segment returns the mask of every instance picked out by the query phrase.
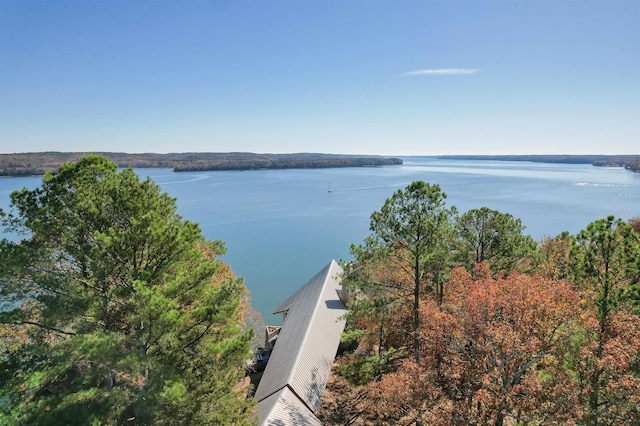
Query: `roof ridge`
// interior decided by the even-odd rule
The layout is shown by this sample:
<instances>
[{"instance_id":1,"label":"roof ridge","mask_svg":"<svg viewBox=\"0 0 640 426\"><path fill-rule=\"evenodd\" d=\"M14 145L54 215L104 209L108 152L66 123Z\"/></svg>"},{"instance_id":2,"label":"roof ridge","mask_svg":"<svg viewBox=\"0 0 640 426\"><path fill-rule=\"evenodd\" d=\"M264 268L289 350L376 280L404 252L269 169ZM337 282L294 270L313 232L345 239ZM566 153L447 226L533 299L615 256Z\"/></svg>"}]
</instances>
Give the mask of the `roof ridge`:
<instances>
[{"instance_id":1,"label":"roof ridge","mask_svg":"<svg viewBox=\"0 0 640 426\"><path fill-rule=\"evenodd\" d=\"M338 265L336 261L333 259L326 265L317 273L311 278L301 287L297 290L276 308L271 314L276 314L288 311L292 304L292 302L299 298L301 294L305 293L305 290L312 286L316 277L320 276L322 274L327 270L327 274L332 268L334 264ZM327 282L327 277L324 278L322 289Z\"/></svg>"},{"instance_id":2,"label":"roof ridge","mask_svg":"<svg viewBox=\"0 0 640 426\"><path fill-rule=\"evenodd\" d=\"M326 286L329 281L330 277L330 273L333 268L334 262L337 266L337 263L333 258L330 263L327 265L317 274L311 279L310 278L309 283L312 283L314 278L322 273L326 270L324 278L320 287L319 296L323 293ZM291 387L290 384L293 378L296 368L300 359L303 354L303 351L298 351L296 356L293 362L293 367L289 373L287 380L287 384ZM315 313L318 311L318 307L320 306L322 298L321 297L317 297L313 308L311 318L315 317ZM311 323L309 323L305 329L302 340L303 342L307 340L307 338L310 333L312 329ZM295 393L296 397L299 394ZM307 406L306 402L304 406ZM305 285L303 288L307 286Z\"/></svg>"},{"instance_id":3,"label":"roof ridge","mask_svg":"<svg viewBox=\"0 0 640 426\"><path fill-rule=\"evenodd\" d=\"M271 397L279 392L288 392L289 399L299 404L299 409L314 415L320 401L335 352L339 343L339 335L342 331L345 322L340 315L346 308L340 297L342 267L334 258L273 312L287 312L281 332L261 381L257 388L255 396L259 404L267 403ZM332 321L331 325L322 321Z\"/></svg>"}]
</instances>

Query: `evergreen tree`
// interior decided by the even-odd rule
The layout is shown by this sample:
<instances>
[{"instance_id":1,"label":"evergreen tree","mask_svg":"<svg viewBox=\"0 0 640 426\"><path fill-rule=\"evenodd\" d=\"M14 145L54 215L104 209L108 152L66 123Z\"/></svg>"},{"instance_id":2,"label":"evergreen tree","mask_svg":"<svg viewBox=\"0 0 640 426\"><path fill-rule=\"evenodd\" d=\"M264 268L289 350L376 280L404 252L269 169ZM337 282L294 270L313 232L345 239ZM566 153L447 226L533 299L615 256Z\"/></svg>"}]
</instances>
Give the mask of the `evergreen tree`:
<instances>
[{"instance_id":1,"label":"evergreen tree","mask_svg":"<svg viewBox=\"0 0 640 426\"><path fill-rule=\"evenodd\" d=\"M479 209L473 209L456 218L455 226L458 236L458 259L469 271L473 271L476 263L487 263L494 273L501 271L508 273L515 269L526 269L527 264L526 260L531 258L535 252L536 245L533 239L527 235L523 235L524 227L520 219L516 219L512 215L483 207Z\"/></svg>"},{"instance_id":2,"label":"evergreen tree","mask_svg":"<svg viewBox=\"0 0 640 426\"><path fill-rule=\"evenodd\" d=\"M454 237L451 218L456 208L448 209L445 204L446 195L437 184L431 185L422 181L414 181L403 190L399 190L386 200L380 211L372 213L370 227L372 235L367 238L364 245L350 247L356 262L347 281L355 283L365 294L371 295L375 298L382 297L378 302L374 301L378 314L384 312L381 308L380 301L390 303L399 301L408 303L411 307L412 315L411 333L413 337L414 357L417 361L420 353L418 335L420 298L425 294L432 294L440 304L443 298L444 284L450 264L450 250ZM384 271L375 265L383 266ZM365 300L359 303L371 303Z\"/></svg>"},{"instance_id":3,"label":"evergreen tree","mask_svg":"<svg viewBox=\"0 0 640 426\"><path fill-rule=\"evenodd\" d=\"M635 298L640 281L640 234L634 232L632 226L612 216L591 223L577 235L572 252L574 279L586 288L592 290L596 296L597 316L603 327L609 314L614 311L619 302L628 302L631 306L636 308L640 307L640 299Z\"/></svg>"},{"instance_id":4,"label":"evergreen tree","mask_svg":"<svg viewBox=\"0 0 640 426\"><path fill-rule=\"evenodd\" d=\"M184 220L176 213L176 202L149 179L141 181L130 168L119 172L115 164L98 155L87 155L75 163L65 163L57 174L47 173L40 189L15 191L11 196L12 212L1 212L4 227L23 236L19 242L4 240L0 243L0 282L2 299L13 303L0 314L2 365L0 373L0 423L45 425L68 424L249 424L252 404L233 389L242 379L241 362L248 356L251 334L239 327L241 300L246 291L242 280L233 276L228 267L215 258L225 250L221 241L205 241L197 224Z\"/></svg>"},{"instance_id":5,"label":"evergreen tree","mask_svg":"<svg viewBox=\"0 0 640 426\"><path fill-rule=\"evenodd\" d=\"M629 411L628 387L635 389L636 397L640 384L640 353L637 345L631 350L626 350L626 355L636 359L623 368L616 366L612 367L611 347L619 346L619 336L624 333L619 330L632 330L630 326L621 327L624 318L634 310L638 313L640 301L638 288L640 284L640 234L636 233L631 226L612 216L591 223L577 235L571 254L575 280L587 293L592 295L592 306L597 322L594 332L597 345L589 362L586 374L588 378L585 388L588 399L587 424L593 425L617 423L621 417L626 418L639 415L637 405ZM628 385L615 387L616 381ZM636 329L635 337L640 343L640 337ZM634 326L637 330L637 316L635 316Z\"/></svg>"}]
</instances>

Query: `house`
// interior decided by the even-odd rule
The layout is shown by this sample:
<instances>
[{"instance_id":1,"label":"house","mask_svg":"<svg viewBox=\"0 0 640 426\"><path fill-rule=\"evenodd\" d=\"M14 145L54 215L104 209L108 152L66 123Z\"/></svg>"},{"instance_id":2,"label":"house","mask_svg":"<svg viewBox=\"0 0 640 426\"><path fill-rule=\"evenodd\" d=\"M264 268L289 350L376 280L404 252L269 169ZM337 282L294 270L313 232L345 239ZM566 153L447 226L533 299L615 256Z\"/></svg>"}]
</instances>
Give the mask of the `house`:
<instances>
[{"instance_id":1,"label":"house","mask_svg":"<svg viewBox=\"0 0 640 426\"><path fill-rule=\"evenodd\" d=\"M258 403L258 417L260 425L278 426L295 425L322 425L315 415L319 406L338 347L345 324L346 306L340 298L342 268L333 260L277 308L272 313L283 313L284 320L269 360L254 396Z\"/></svg>"}]
</instances>

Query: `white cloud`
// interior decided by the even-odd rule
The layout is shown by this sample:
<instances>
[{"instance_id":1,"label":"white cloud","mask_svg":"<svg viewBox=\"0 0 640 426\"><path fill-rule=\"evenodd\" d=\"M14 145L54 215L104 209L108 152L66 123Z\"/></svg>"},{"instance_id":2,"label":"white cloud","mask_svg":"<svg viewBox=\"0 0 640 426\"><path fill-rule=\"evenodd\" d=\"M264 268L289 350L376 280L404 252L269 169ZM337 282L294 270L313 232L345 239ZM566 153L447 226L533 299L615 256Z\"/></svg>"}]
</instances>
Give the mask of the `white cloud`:
<instances>
[{"instance_id":1,"label":"white cloud","mask_svg":"<svg viewBox=\"0 0 640 426\"><path fill-rule=\"evenodd\" d=\"M428 69L418 70L407 72L400 75L403 76L408 76L431 75L467 75L475 73L479 71L476 69L454 68L445 68L443 69Z\"/></svg>"}]
</instances>

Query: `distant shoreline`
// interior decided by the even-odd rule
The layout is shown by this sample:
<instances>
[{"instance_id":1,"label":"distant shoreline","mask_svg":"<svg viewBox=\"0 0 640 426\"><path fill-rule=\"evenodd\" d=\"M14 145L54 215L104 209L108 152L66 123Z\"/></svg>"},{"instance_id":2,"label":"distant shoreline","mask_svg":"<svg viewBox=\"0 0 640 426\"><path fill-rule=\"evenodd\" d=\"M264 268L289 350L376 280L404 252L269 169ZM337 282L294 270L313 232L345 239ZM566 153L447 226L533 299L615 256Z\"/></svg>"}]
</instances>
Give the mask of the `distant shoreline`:
<instances>
[{"instance_id":1,"label":"distant shoreline","mask_svg":"<svg viewBox=\"0 0 640 426\"><path fill-rule=\"evenodd\" d=\"M403 159L369 155L350 155L307 153L281 154L231 153L174 153L164 154L150 153L136 154L105 152L98 152L114 162L120 167L145 168L170 168L177 172L202 171L236 171L286 169L305 169L359 167L371 167L403 164ZM439 155L432 158L443 159L487 161L517 161L562 164L589 164L596 166L622 167L635 172L640 172L640 155ZM75 161L88 152L38 152L34 153L0 154L0 177L40 176L49 171L56 171L64 162Z\"/></svg>"},{"instance_id":2,"label":"distant shoreline","mask_svg":"<svg viewBox=\"0 0 640 426\"><path fill-rule=\"evenodd\" d=\"M565 164L589 164L600 167L621 167L636 172L640 172L640 155L446 155L444 156L436 156L436 158L441 159L470 160L499 161L518 161L544 163Z\"/></svg>"},{"instance_id":3,"label":"distant shoreline","mask_svg":"<svg viewBox=\"0 0 640 426\"><path fill-rule=\"evenodd\" d=\"M281 169L303 169L386 166L403 164L402 159L367 155L346 155L307 153L287 154L225 153L179 153L159 154L153 153L135 154L104 152L96 152L103 155L121 167L144 168L171 168L176 172L201 171L231 171ZM42 175L49 171L56 171L64 162L73 161L88 153L84 152L38 152L34 153L0 154L0 176L10 177Z\"/></svg>"}]
</instances>

